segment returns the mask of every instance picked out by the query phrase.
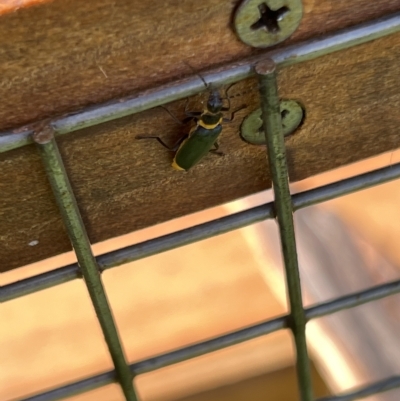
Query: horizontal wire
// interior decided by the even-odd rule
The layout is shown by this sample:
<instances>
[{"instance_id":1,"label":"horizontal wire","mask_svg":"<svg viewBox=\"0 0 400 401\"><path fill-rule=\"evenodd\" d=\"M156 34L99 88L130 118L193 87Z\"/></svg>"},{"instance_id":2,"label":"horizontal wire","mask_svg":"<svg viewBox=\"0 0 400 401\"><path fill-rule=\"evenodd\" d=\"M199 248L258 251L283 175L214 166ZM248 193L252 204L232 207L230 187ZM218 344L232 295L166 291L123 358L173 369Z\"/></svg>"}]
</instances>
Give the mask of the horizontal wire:
<instances>
[{"instance_id":1,"label":"horizontal wire","mask_svg":"<svg viewBox=\"0 0 400 401\"><path fill-rule=\"evenodd\" d=\"M23 399L25 401L46 401L59 400L65 398L70 397L81 394L81 393L88 392L107 385L112 384L117 382L116 374L117 373L113 370L107 372L78 381L46 392L28 397Z\"/></svg>"},{"instance_id":2,"label":"horizontal wire","mask_svg":"<svg viewBox=\"0 0 400 401\"><path fill-rule=\"evenodd\" d=\"M256 223L274 217L273 210L273 202L266 204L208 222L153 239L101 255L96 258L100 269L104 270L170 250ZM400 163L380 169L310 190L299 193L292 196L294 210L297 210L380 184L393 180L400 177ZM0 302L4 302L70 281L80 277L78 264L72 264L67 266L21 280L4 286L0 288Z\"/></svg>"},{"instance_id":3,"label":"horizontal wire","mask_svg":"<svg viewBox=\"0 0 400 401\"><path fill-rule=\"evenodd\" d=\"M354 391L344 393L341 395L330 397L321 398L315 401L350 401L362 398L368 397L368 396L384 392L395 389L400 387L400 376L394 376L360 388Z\"/></svg>"},{"instance_id":4,"label":"horizontal wire","mask_svg":"<svg viewBox=\"0 0 400 401\"><path fill-rule=\"evenodd\" d=\"M201 73L205 80L216 85L230 84L254 76L253 66L258 62L267 59L273 59L279 67L284 67L298 63L308 61L318 57L374 40L400 31L400 13L398 12L378 19L357 25L323 36L275 50L269 50L256 56L224 65L224 70L215 70ZM51 123L56 135L64 134L133 114L177 100L191 96L204 91L204 84L197 75L193 74L189 78L176 81L167 85L160 86L156 89L146 90L132 97L115 100L107 103L94 106L73 114L53 120ZM17 129L18 133L10 132L0 133L0 153L30 144L33 128L28 126Z\"/></svg>"},{"instance_id":5,"label":"horizontal wire","mask_svg":"<svg viewBox=\"0 0 400 401\"><path fill-rule=\"evenodd\" d=\"M286 328L289 315L286 315L270 320L209 340L142 361L131 365L131 369L135 375L145 373L211 352L253 339ZM341 310L352 308L360 305L392 295L400 293L400 280L396 281L373 287L367 290L354 293L329 301L317 304L305 309L306 319L308 320L332 314Z\"/></svg>"},{"instance_id":6,"label":"horizontal wire","mask_svg":"<svg viewBox=\"0 0 400 401\"><path fill-rule=\"evenodd\" d=\"M289 316L285 315L230 333L208 340L131 364L130 369L134 375L146 373L190 359L262 336L286 328ZM351 308L376 300L400 293L400 280L392 282L370 288L366 290L351 294L329 301L317 304L305 309L307 320L329 315L338 311ZM107 372L102 374L94 376L30 397L19 400L22 401L52 401L72 396L90 390L104 386L115 380L115 372ZM353 396L353 398L338 398L318 400L319 401L346 401L358 398ZM382 386L372 387L375 392L384 391ZM385 389L390 390L389 386L390 382Z\"/></svg>"},{"instance_id":7,"label":"horizontal wire","mask_svg":"<svg viewBox=\"0 0 400 401\"><path fill-rule=\"evenodd\" d=\"M235 82L253 75L253 65L266 57L271 58L282 67L305 61L375 39L396 32L400 30L400 12L374 21L341 31L335 34L251 58L223 71L205 74L205 79L216 84L226 84ZM197 226L103 255L97 258L98 263L105 269L216 235L268 218L274 217L271 203ZM195 75L189 79L143 93L133 98L97 106L79 113L56 120L51 123L57 134L63 134L132 114L201 92L204 88ZM166 366L255 338L287 327L289 316L284 316L210 340L130 365L131 371L136 374ZM374 172L292 196L295 210L398 177L400 172L389 171L400 169L400 164L384 169L378 170L381 174L377 183ZM74 264L2 287L0 291L0 301L4 301L77 278L79 275L78 264ZM400 292L400 280L313 306L305 310L307 319L318 317ZM94 389L116 381L115 371L111 371L24 399L34 401L60 399ZM348 401L395 388L400 386L400 377L393 377L342 395L323 399L319 401ZM28 129L18 134L6 133L0 134L0 153L32 143L31 138L32 131ZM189 233L189 238L181 238Z\"/></svg>"},{"instance_id":8,"label":"horizontal wire","mask_svg":"<svg viewBox=\"0 0 400 401\"><path fill-rule=\"evenodd\" d=\"M100 260L103 256L103 268L108 268L159 252L164 248L171 249L173 239L180 240L180 245L185 244L225 232L273 216L271 203L258 207L168 235L163 237L152 240L120 250L122 255L116 251L100 256ZM130 365L132 372L138 374L147 372L220 349L285 328L287 316L283 316L248 328L178 350L174 351ZM340 196L400 177L400 163L352 178L294 195L293 200L294 209L298 209ZM386 297L400 292L400 280L362 291L319 304L306 309L306 319L311 319L320 317ZM73 264L68 266L5 286L1 290L1 300L10 299L41 289L77 278L79 274L77 265ZM111 371L103 374L94 376L53 390L24 399L24 401L49 401L67 397L106 385L115 380L115 372ZM118 256L123 256L123 261L118 260ZM193 234L192 238L188 239L188 235ZM179 246L176 242L174 246Z\"/></svg>"}]
</instances>

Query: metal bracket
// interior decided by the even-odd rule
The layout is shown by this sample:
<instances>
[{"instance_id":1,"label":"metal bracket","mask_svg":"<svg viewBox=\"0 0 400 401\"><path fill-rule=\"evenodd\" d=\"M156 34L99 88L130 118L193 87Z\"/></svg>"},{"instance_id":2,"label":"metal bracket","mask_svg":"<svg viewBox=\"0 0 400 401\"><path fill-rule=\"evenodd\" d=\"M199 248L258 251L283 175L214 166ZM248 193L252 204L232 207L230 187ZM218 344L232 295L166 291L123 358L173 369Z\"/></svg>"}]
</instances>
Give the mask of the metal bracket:
<instances>
[{"instance_id":1,"label":"metal bracket","mask_svg":"<svg viewBox=\"0 0 400 401\"><path fill-rule=\"evenodd\" d=\"M239 37L244 43L254 47L264 48L278 44L293 34L299 25L303 14L303 9L301 0L243 0L237 9L234 18L234 24L236 32Z\"/></svg>"}]
</instances>

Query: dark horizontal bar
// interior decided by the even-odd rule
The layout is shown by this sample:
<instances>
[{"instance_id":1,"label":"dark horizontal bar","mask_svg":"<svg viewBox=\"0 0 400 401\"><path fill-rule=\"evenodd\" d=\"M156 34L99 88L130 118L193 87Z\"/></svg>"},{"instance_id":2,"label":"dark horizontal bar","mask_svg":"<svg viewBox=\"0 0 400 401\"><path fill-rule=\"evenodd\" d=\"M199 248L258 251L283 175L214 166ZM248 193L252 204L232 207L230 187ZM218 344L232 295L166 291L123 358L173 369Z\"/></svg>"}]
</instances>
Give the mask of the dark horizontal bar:
<instances>
[{"instance_id":1,"label":"dark horizontal bar","mask_svg":"<svg viewBox=\"0 0 400 401\"><path fill-rule=\"evenodd\" d=\"M131 365L131 368L135 375L144 373L202 355L209 352L215 351L265 335L286 328L289 315L286 315L254 325L226 335L168 353L145 360ZM337 312L341 310L352 308L360 305L392 295L400 293L400 280L373 287L367 290L351 294L329 301L315 305L305 309L306 319L308 320L320 317Z\"/></svg>"},{"instance_id":2,"label":"dark horizontal bar","mask_svg":"<svg viewBox=\"0 0 400 401\"><path fill-rule=\"evenodd\" d=\"M354 26L331 34L273 51L269 50L251 58L225 65L223 71L210 71L203 74L204 79L217 85L234 83L254 75L253 66L258 62L266 58L271 58L281 67L287 66L306 61L376 39L400 31L400 13L395 13L376 20ZM136 113L180 99L194 95L204 90L204 85L196 74L187 79L180 80L153 90L144 91L130 98L121 99L89 108L75 114L56 119L51 123L57 135L64 134ZM32 128L27 127L24 131L17 134L10 132L0 133L0 153L24 146L31 143Z\"/></svg>"},{"instance_id":3,"label":"dark horizontal bar","mask_svg":"<svg viewBox=\"0 0 400 401\"><path fill-rule=\"evenodd\" d=\"M43 393L31 396L24 398L24 401L47 401L58 400L73 396L78 395L82 393L91 391L98 388L117 382L116 374L114 370L107 372L60 387Z\"/></svg>"},{"instance_id":4,"label":"dark horizontal bar","mask_svg":"<svg viewBox=\"0 0 400 401\"><path fill-rule=\"evenodd\" d=\"M316 401L350 401L362 398L368 397L368 396L384 392L395 389L400 387L400 376L394 376L389 378L379 381L367 386L358 389L354 391L345 393L341 395L330 397L321 398Z\"/></svg>"},{"instance_id":5,"label":"dark horizontal bar","mask_svg":"<svg viewBox=\"0 0 400 401\"><path fill-rule=\"evenodd\" d=\"M259 323L255 325L202 342L131 364L130 369L134 375L142 374L148 372L164 367L168 366L237 344L286 328L289 316L285 315L274 319ZM400 280L373 287L367 290L351 294L326 302L315 305L306 309L305 310L307 320L324 316L345 309L354 307L392 295L400 293ZM112 372L106 372L106 373L89 378L28 398L26 398L20 401L51 401L72 396L82 392L87 391L86 388L93 389L109 384L111 380L115 381L115 376L112 376ZM337 399L337 401L351 400L355 398ZM320 401L329 401L325 399Z\"/></svg>"},{"instance_id":6,"label":"dark horizontal bar","mask_svg":"<svg viewBox=\"0 0 400 401\"><path fill-rule=\"evenodd\" d=\"M244 226L273 217L272 208L272 204L266 204L241 212L182 230L134 245L101 255L96 258L99 266L102 270L111 268L182 246L192 243L214 236L219 235ZM77 263L68 266L59 268L45 273L24 279L4 286L0 288L0 302L4 302L41 290L76 279L80 276L80 271Z\"/></svg>"},{"instance_id":7,"label":"dark horizontal bar","mask_svg":"<svg viewBox=\"0 0 400 401\"><path fill-rule=\"evenodd\" d=\"M274 217L273 210L273 202L253 208L183 230L147 241L104 254L97 257L98 263L101 269L108 269L162 252L193 243L210 237L218 235L256 223ZM331 184L297 194L293 195L293 208L296 210L306 207L360 190L368 188L400 177L400 163L395 165L370 172Z\"/></svg>"},{"instance_id":8,"label":"dark horizontal bar","mask_svg":"<svg viewBox=\"0 0 400 401\"><path fill-rule=\"evenodd\" d=\"M30 277L0 287L0 303L5 302L20 297L58 285L71 281L78 278L82 278L78 264L75 263Z\"/></svg>"},{"instance_id":9,"label":"dark horizontal bar","mask_svg":"<svg viewBox=\"0 0 400 401\"><path fill-rule=\"evenodd\" d=\"M274 217L273 212L272 203L262 205L205 223L182 230L140 243L101 255L97 258L100 268L103 270L111 268L147 257L183 246L237 229L244 227L248 225Z\"/></svg>"},{"instance_id":10,"label":"dark horizontal bar","mask_svg":"<svg viewBox=\"0 0 400 401\"><path fill-rule=\"evenodd\" d=\"M322 302L306 309L306 316L307 320L315 319L321 317L332 314L336 312L354 307L376 300L400 293L400 280L390 282L369 288L369 289L343 296L331 301Z\"/></svg>"},{"instance_id":11,"label":"dark horizontal bar","mask_svg":"<svg viewBox=\"0 0 400 401\"><path fill-rule=\"evenodd\" d=\"M355 176L347 179L342 180L317 188L299 193L292 196L294 210L298 210L307 207L330 200L378 185L386 183L400 177L400 163L398 163L393 165Z\"/></svg>"},{"instance_id":12,"label":"dark horizontal bar","mask_svg":"<svg viewBox=\"0 0 400 401\"><path fill-rule=\"evenodd\" d=\"M351 294L338 298L333 301L322 302L318 305L307 308L306 313L307 320L314 319L347 309L360 305L396 294L400 293L400 280L396 280L388 283L369 288L369 289Z\"/></svg>"},{"instance_id":13,"label":"dark horizontal bar","mask_svg":"<svg viewBox=\"0 0 400 401\"><path fill-rule=\"evenodd\" d=\"M190 359L212 352L216 351L277 331L286 327L287 316L283 316L278 318L252 326L212 339L151 358L130 365L132 373L135 375L146 373Z\"/></svg>"},{"instance_id":14,"label":"dark horizontal bar","mask_svg":"<svg viewBox=\"0 0 400 401\"><path fill-rule=\"evenodd\" d=\"M99 265L102 270L108 269L195 242L231 231L273 217L272 203L263 205L182 230L150 240L101 255L96 258ZM297 210L306 207L357 191L381 184L400 177L400 163L380 169L318 188L293 195L293 209ZM77 263L3 286L0 290L0 303L69 281L79 277L79 271Z\"/></svg>"}]
</instances>

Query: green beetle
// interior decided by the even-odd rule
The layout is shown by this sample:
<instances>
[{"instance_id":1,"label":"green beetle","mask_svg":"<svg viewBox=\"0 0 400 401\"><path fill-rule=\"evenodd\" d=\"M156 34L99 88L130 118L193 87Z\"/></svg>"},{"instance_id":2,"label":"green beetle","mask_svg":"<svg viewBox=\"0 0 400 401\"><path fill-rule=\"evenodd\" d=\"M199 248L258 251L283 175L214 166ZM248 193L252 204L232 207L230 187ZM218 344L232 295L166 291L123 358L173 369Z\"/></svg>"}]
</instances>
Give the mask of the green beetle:
<instances>
[{"instance_id":1,"label":"green beetle","mask_svg":"<svg viewBox=\"0 0 400 401\"><path fill-rule=\"evenodd\" d=\"M206 109L202 112L188 112L186 103L185 112L190 120L197 119L196 125L191 129L189 133L180 138L174 146L170 147L162 141L160 137L156 136L137 136L136 139L155 139L163 146L169 150L176 152L172 164L174 169L187 171L195 165L206 155L210 152L219 155L223 155L218 149L218 145L217 140L222 130L222 122L232 121L236 112L243 109L245 106L240 107L239 109L231 113L231 119L224 118L222 112L230 110L230 102L228 97L225 98L228 100L228 107L223 107L223 100L218 90L208 85L201 76L200 76L207 89L211 91L207 103ZM169 110L163 107L171 116L181 124L179 120L169 112Z\"/></svg>"}]
</instances>

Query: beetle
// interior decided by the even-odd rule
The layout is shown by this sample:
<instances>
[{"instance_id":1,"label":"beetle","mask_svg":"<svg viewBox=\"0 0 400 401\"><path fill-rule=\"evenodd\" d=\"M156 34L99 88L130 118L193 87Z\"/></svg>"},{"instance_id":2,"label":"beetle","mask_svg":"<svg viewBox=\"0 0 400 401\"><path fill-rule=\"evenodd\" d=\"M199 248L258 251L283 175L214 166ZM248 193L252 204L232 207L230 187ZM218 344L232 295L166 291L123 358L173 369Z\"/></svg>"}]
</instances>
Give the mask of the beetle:
<instances>
[{"instance_id":1,"label":"beetle","mask_svg":"<svg viewBox=\"0 0 400 401\"><path fill-rule=\"evenodd\" d=\"M171 116L175 120L182 124L191 120L197 120L196 123L188 133L182 136L174 146L170 147L157 136L144 136L138 135L135 139L155 139L163 146L169 150L176 152L172 164L173 169L187 171L199 162L204 156L210 152L221 156L224 154L218 151L219 146L217 140L222 130L222 122L232 122L236 112L246 107L245 105L231 113L231 119L223 118L223 111L230 111L230 101L227 95L229 88L225 91L228 102L228 107L223 107L223 100L218 89L209 84L198 74L205 86L210 92L206 107L203 112L187 112L188 101L186 102L185 113L188 117L184 122L179 121L168 109L162 106Z\"/></svg>"}]
</instances>

